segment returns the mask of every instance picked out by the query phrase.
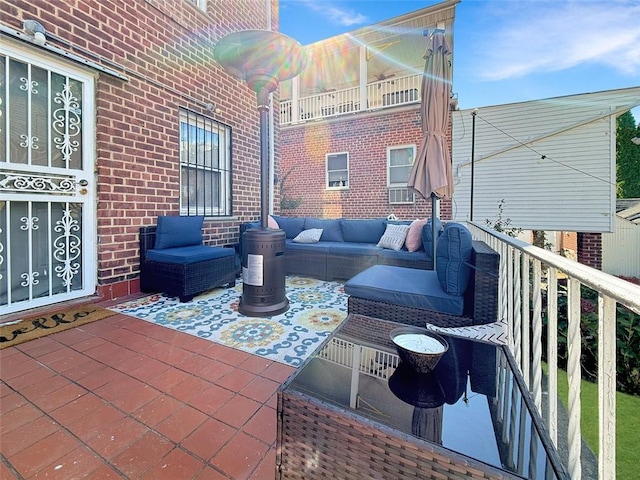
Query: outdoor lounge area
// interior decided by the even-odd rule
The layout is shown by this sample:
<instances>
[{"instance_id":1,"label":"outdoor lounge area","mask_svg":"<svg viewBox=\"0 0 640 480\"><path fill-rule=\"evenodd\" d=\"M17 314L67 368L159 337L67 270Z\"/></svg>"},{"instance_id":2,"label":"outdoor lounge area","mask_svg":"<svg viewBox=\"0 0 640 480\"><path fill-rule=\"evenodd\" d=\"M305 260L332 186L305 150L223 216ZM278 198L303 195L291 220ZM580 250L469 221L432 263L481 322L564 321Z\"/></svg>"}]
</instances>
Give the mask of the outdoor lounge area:
<instances>
[{"instance_id":1,"label":"outdoor lounge area","mask_svg":"<svg viewBox=\"0 0 640 480\"><path fill-rule=\"evenodd\" d=\"M278 447L278 390L299 369L120 313L102 320L0 350L2 457L0 474L3 479L46 478L118 478L271 479L284 460ZM527 404L541 416L545 431L554 432L561 447L552 463L558 471L580 468L579 478L598 478L598 465L586 451L573 455L570 438L557 418L548 416L555 406L541 401L542 396L557 397L553 383L541 388L536 362L524 360L539 355L538 338L530 338L532 348L513 341L540 321L535 310L529 319L518 317L514 300L524 294L511 274L500 279L500 296L500 317L509 319L507 348L515 353L516 365L531 396ZM511 272L514 254L543 256L550 273L559 269L582 282L602 282L610 292L615 286L619 289L615 301L638 311L638 288L588 268L586 273L556 256L469 224L475 235L501 252L501 271ZM541 285L540 271L534 268L531 289L525 294L534 298ZM379 342L384 331L373 327L371 341ZM545 447L554 457L553 448L544 440ZM349 339L356 334L343 328ZM436 448L434 459L443 453ZM102 306L117 304L111 300Z\"/></svg>"}]
</instances>

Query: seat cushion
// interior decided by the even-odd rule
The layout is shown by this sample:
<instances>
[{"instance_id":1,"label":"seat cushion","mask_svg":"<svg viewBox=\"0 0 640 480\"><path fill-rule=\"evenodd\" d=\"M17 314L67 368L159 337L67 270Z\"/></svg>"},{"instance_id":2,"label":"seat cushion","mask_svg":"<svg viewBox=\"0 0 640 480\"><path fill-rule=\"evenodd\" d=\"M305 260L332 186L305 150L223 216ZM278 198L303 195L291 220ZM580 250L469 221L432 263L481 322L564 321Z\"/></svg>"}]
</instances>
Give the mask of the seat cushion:
<instances>
[{"instance_id":1,"label":"seat cushion","mask_svg":"<svg viewBox=\"0 0 640 480\"><path fill-rule=\"evenodd\" d=\"M377 219L371 219L367 220L363 219L341 219L340 224L342 231L343 238L345 242L363 243L376 244L380 239L385 231L386 226L384 217Z\"/></svg>"},{"instance_id":2,"label":"seat cushion","mask_svg":"<svg viewBox=\"0 0 640 480\"><path fill-rule=\"evenodd\" d=\"M347 281L344 287L345 293L355 297L408 307L430 310L457 315L463 315L463 297L449 294L442 289L435 271L385 265L375 265L364 270Z\"/></svg>"},{"instance_id":3,"label":"seat cushion","mask_svg":"<svg viewBox=\"0 0 640 480\"><path fill-rule=\"evenodd\" d=\"M159 249L190 246L197 245L201 245L203 239L202 234L203 216L158 216L157 221L156 236L154 248Z\"/></svg>"},{"instance_id":4,"label":"seat cushion","mask_svg":"<svg viewBox=\"0 0 640 480\"><path fill-rule=\"evenodd\" d=\"M344 241L341 227L340 226L340 219L327 219L307 218L305 222L305 229L322 229L323 231L320 241L324 242L329 241L336 242L340 242Z\"/></svg>"},{"instance_id":5,"label":"seat cushion","mask_svg":"<svg viewBox=\"0 0 640 480\"><path fill-rule=\"evenodd\" d=\"M235 251L233 248L217 247L202 245L148 250L146 254L146 260L162 263L177 264L190 264L235 255Z\"/></svg>"},{"instance_id":6,"label":"seat cushion","mask_svg":"<svg viewBox=\"0 0 640 480\"><path fill-rule=\"evenodd\" d=\"M468 286L471 274L472 236L469 230L464 226L457 223L451 222L446 224L442 234L438 240L436 248L436 270L439 281L443 289L448 293L452 295L463 295Z\"/></svg>"}]
</instances>

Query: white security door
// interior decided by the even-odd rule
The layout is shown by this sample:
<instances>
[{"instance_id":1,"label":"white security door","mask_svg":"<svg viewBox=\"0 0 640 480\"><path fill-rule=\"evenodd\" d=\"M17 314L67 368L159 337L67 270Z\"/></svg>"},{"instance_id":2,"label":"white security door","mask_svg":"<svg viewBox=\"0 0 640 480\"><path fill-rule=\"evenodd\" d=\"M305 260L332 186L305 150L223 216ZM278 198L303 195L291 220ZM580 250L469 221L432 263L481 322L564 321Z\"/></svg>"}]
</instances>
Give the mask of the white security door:
<instances>
[{"instance_id":1,"label":"white security door","mask_svg":"<svg viewBox=\"0 0 640 480\"><path fill-rule=\"evenodd\" d=\"M96 279L95 181L94 168L94 77L44 56L24 45L0 39L0 315L80 297L95 293Z\"/></svg>"}]
</instances>

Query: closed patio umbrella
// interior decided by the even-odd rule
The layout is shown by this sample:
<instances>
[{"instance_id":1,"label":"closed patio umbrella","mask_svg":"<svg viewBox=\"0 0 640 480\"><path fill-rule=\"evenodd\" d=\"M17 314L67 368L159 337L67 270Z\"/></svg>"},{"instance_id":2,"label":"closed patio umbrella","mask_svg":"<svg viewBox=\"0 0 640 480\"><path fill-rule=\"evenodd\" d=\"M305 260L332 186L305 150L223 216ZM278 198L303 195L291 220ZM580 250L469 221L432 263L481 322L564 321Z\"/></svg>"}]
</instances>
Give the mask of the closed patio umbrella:
<instances>
[{"instance_id":1,"label":"closed patio umbrella","mask_svg":"<svg viewBox=\"0 0 640 480\"><path fill-rule=\"evenodd\" d=\"M449 119L449 111L451 84L451 66L449 56L451 52L448 41L442 31L436 31L429 37L429 44L424 56L426 61L422 81L421 118L423 135L421 144L408 179L408 187L426 199L431 197L432 201L433 254L433 264L435 269L435 257L437 234L437 227L435 219L437 199L442 198L446 199L451 198L453 191L453 183L451 167L451 159L446 136Z\"/></svg>"}]
</instances>

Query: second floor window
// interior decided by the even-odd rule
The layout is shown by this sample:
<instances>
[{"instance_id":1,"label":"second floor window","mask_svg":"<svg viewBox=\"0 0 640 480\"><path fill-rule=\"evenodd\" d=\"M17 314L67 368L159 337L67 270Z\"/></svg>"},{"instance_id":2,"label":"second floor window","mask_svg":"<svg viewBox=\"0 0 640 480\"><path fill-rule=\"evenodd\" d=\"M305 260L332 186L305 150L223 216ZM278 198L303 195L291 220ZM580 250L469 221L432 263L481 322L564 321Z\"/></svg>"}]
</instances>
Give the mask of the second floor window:
<instances>
[{"instance_id":1,"label":"second floor window","mask_svg":"<svg viewBox=\"0 0 640 480\"><path fill-rule=\"evenodd\" d=\"M415 157L415 145L405 145L401 146L387 147L387 168L388 202L391 204L412 204L414 201L414 193L408 189L407 184Z\"/></svg>"},{"instance_id":2,"label":"second floor window","mask_svg":"<svg viewBox=\"0 0 640 480\"><path fill-rule=\"evenodd\" d=\"M180 210L183 215L227 216L232 215L231 154L231 128L211 118L183 109L180 113L180 179L181 185Z\"/></svg>"},{"instance_id":3,"label":"second floor window","mask_svg":"<svg viewBox=\"0 0 640 480\"><path fill-rule=\"evenodd\" d=\"M349 177L348 154L346 151L341 153L332 153L326 155L327 184L327 188L349 188Z\"/></svg>"}]
</instances>

